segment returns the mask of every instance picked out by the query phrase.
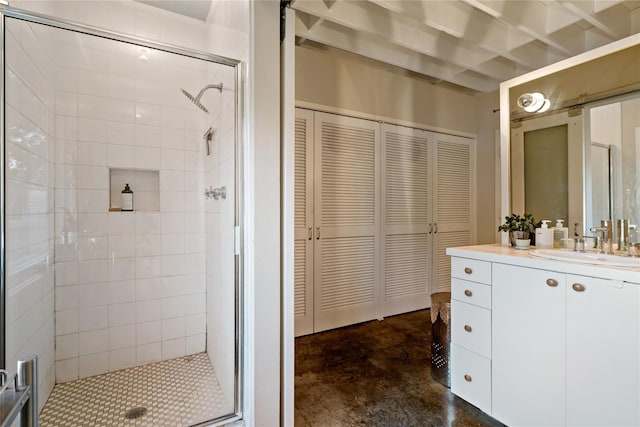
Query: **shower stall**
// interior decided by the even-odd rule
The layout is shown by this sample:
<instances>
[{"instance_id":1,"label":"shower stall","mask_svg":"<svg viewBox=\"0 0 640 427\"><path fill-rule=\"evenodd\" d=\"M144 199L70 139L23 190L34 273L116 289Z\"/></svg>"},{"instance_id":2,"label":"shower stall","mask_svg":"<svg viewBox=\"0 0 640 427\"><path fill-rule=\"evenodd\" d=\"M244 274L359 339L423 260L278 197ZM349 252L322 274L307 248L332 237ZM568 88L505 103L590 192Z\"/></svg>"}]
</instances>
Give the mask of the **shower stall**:
<instances>
[{"instance_id":1,"label":"shower stall","mask_svg":"<svg viewBox=\"0 0 640 427\"><path fill-rule=\"evenodd\" d=\"M35 354L38 358L38 400L41 426L88 425L202 425L240 418L241 280L241 163L241 69L237 60L121 34L2 6L2 163L2 223L1 326L0 354L3 368L12 373L18 360Z\"/></svg>"}]
</instances>

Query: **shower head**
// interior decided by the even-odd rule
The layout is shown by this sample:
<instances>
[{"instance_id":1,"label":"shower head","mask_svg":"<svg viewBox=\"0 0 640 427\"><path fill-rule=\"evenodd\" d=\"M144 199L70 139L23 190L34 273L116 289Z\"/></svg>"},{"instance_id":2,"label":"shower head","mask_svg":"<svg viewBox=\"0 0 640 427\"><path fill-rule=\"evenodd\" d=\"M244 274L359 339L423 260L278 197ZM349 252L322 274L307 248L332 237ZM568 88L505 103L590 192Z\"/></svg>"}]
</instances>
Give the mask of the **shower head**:
<instances>
[{"instance_id":1,"label":"shower head","mask_svg":"<svg viewBox=\"0 0 640 427\"><path fill-rule=\"evenodd\" d=\"M202 110L207 113L209 112L207 108L200 102L200 100L204 93L209 89L217 89L222 93L223 83L217 84L209 84L199 91L198 95L194 97L193 95L184 89L181 88L182 93L191 101Z\"/></svg>"},{"instance_id":2,"label":"shower head","mask_svg":"<svg viewBox=\"0 0 640 427\"><path fill-rule=\"evenodd\" d=\"M206 113L208 113L208 111L206 107L200 103L198 99L184 89L181 88L182 93L191 101Z\"/></svg>"}]
</instances>

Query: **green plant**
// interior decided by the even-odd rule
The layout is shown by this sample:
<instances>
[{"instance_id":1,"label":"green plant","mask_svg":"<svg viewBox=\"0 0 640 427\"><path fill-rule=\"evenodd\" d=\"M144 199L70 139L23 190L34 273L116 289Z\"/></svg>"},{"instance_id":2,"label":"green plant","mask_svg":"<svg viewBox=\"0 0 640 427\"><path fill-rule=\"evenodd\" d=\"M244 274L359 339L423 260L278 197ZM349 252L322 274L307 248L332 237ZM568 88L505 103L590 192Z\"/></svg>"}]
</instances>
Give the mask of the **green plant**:
<instances>
[{"instance_id":1,"label":"green plant","mask_svg":"<svg viewBox=\"0 0 640 427\"><path fill-rule=\"evenodd\" d=\"M505 223L498 227L498 231L510 232L511 231L527 231L531 233L535 234L535 228L539 227L542 224L540 222L536 222L531 214L526 214L526 212L523 216L513 213L511 215L505 217Z\"/></svg>"}]
</instances>

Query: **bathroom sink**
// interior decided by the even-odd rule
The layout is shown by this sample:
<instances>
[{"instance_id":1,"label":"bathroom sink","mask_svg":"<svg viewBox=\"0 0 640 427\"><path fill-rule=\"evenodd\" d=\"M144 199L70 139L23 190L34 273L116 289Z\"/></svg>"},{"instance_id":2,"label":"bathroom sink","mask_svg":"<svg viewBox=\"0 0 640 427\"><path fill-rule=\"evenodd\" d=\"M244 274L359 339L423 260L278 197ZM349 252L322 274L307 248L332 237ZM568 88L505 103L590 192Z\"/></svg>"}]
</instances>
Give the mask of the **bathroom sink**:
<instances>
[{"instance_id":1,"label":"bathroom sink","mask_svg":"<svg viewBox=\"0 0 640 427\"><path fill-rule=\"evenodd\" d=\"M577 252L568 250L554 249L539 249L529 252L532 256L556 260L598 265L636 268L640 268L640 258L636 258L632 257L615 255L602 254L594 252Z\"/></svg>"}]
</instances>

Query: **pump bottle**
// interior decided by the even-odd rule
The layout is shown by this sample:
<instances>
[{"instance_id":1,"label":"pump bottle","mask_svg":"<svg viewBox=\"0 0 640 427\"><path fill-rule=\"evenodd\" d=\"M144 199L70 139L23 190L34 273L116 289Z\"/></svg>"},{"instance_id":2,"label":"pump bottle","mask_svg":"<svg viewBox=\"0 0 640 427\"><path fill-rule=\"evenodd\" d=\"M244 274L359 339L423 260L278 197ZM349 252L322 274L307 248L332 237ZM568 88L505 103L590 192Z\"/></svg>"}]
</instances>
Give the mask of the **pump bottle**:
<instances>
[{"instance_id":1,"label":"pump bottle","mask_svg":"<svg viewBox=\"0 0 640 427\"><path fill-rule=\"evenodd\" d=\"M121 210L124 211L133 211L133 191L130 189L129 184L125 184L125 188L123 189L121 193L122 197L122 206Z\"/></svg>"},{"instance_id":2,"label":"pump bottle","mask_svg":"<svg viewBox=\"0 0 640 427\"><path fill-rule=\"evenodd\" d=\"M553 230L548 227L548 224L552 221L548 220L541 220L542 224L541 227L536 229L536 248L553 248L554 238Z\"/></svg>"},{"instance_id":3,"label":"pump bottle","mask_svg":"<svg viewBox=\"0 0 640 427\"><path fill-rule=\"evenodd\" d=\"M553 232L553 248L563 248L568 238L568 228L563 226L563 219L557 219L556 222L555 227L552 228Z\"/></svg>"}]
</instances>

